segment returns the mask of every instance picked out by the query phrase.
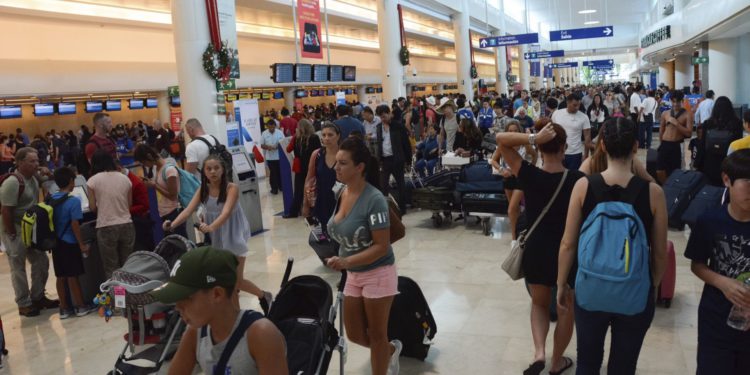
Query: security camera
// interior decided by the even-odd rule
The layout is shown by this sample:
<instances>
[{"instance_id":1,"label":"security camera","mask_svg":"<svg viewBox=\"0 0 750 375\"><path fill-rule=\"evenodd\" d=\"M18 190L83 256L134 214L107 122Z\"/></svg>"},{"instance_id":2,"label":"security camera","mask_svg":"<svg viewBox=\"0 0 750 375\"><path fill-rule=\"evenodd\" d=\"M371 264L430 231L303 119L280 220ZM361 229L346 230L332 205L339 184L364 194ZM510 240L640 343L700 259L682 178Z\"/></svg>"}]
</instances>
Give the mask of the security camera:
<instances>
[{"instance_id":1,"label":"security camera","mask_svg":"<svg viewBox=\"0 0 750 375\"><path fill-rule=\"evenodd\" d=\"M387 79L388 78L390 77L390 73L388 71L386 74Z\"/></svg>"},{"instance_id":2,"label":"security camera","mask_svg":"<svg viewBox=\"0 0 750 375\"><path fill-rule=\"evenodd\" d=\"M412 71L412 76L416 77L418 73L416 68L413 68Z\"/></svg>"}]
</instances>

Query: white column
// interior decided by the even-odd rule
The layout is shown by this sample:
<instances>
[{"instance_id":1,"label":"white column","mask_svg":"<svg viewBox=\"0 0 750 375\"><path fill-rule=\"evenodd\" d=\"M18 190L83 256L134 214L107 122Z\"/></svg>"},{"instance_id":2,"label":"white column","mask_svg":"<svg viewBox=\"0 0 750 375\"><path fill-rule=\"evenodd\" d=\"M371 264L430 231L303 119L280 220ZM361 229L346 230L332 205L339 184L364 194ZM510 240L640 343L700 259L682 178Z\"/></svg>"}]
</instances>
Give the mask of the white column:
<instances>
[{"instance_id":1,"label":"white column","mask_svg":"<svg viewBox=\"0 0 750 375\"><path fill-rule=\"evenodd\" d=\"M693 75L693 67L691 57L686 55L678 55L675 60L675 89L681 89L685 87L692 87Z\"/></svg>"},{"instance_id":2,"label":"white column","mask_svg":"<svg viewBox=\"0 0 750 375\"><path fill-rule=\"evenodd\" d=\"M159 91L156 98L157 100L158 117L162 123L169 122L171 121L171 112L170 108L169 97L166 91Z\"/></svg>"},{"instance_id":3,"label":"white column","mask_svg":"<svg viewBox=\"0 0 750 375\"><path fill-rule=\"evenodd\" d=\"M728 39L712 40L709 43L709 48L708 55L709 59L708 66L709 75L711 82L711 86L706 88L714 91L717 96L727 96L734 104L737 100L740 85L738 60L741 48L740 47L739 38L726 38Z\"/></svg>"},{"instance_id":4,"label":"white column","mask_svg":"<svg viewBox=\"0 0 750 375\"><path fill-rule=\"evenodd\" d=\"M217 115L217 93L215 81L202 68L202 56L210 41L207 14L204 3L200 1L182 1L172 0L171 5L171 10L174 44L177 67L178 82L180 89L181 108L183 119L187 120L193 118L198 119L206 132L214 136L223 143L227 142L225 115Z\"/></svg>"},{"instance_id":5,"label":"white column","mask_svg":"<svg viewBox=\"0 0 750 375\"><path fill-rule=\"evenodd\" d=\"M365 104L367 103L366 90L366 86L364 85L360 85L356 86L356 91L357 97L359 102Z\"/></svg>"},{"instance_id":6,"label":"white column","mask_svg":"<svg viewBox=\"0 0 750 375\"><path fill-rule=\"evenodd\" d=\"M743 48L739 48L739 54L736 61L739 66L739 72L737 77L750 77L750 48L746 48L750 45L750 33L739 36L739 46L746 46ZM735 107L744 104L750 104L750 85L746 84L739 85L738 90L737 98L732 100Z\"/></svg>"},{"instance_id":7,"label":"white column","mask_svg":"<svg viewBox=\"0 0 750 375\"><path fill-rule=\"evenodd\" d=\"M552 69L553 76L555 81L554 85L556 85L553 87L559 88L563 87L563 85L561 81L562 76L561 71L561 69ZM550 62L553 63L559 63L561 59L554 59Z\"/></svg>"},{"instance_id":8,"label":"white column","mask_svg":"<svg viewBox=\"0 0 750 375\"><path fill-rule=\"evenodd\" d=\"M495 48L496 74L496 80L495 89L499 94L508 93L507 76L507 61L506 50L505 46L501 46ZM495 30L492 34L494 36L499 36L503 34L499 30Z\"/></svg>"},{"instance_id":9,"label":"white column","mask_svg":"<svg viewBox=\"0 0 750 375\"><path fill-rule=\"evenodd\" d=\"M454 42L456 59L457 79L459 93L465 94L468 99L473 98L473 87L471 75L471 45L469 39L470 15L469 0L460 0L461 7L462 11L452 15L452 19L454 35Z\"/></svg>"},{"instance_id":10,"label":"white column","mask_svg":"<svg viewBox=\"0 0 750 375\"><path fill-rule=\"evenodd\" d=\"M522 89L529 90L529 66L527 60L524 59L523 56L528 50L527 45L523 45L520 47L519 58L519 81L521 85Z\"/></svg>"},{"instance_id":11,"label":"white column","mask_svg":"<svg viewBox=\"0 0 750 375\"><path fill-rule=\"evenodd\" d=\"M673 65L668 62L659 64L658 84L664 83L671 89L675 88L674 82L674 78Z\"/></svg>"},{"instance_id":12,"label":"white column","mask_svg":"<svg viewBox=\"0 0 750 375\"><path fill-rule=\"evenodd\" d=\"M284 106L292 113L294 112L295 104L296 97L295 96L296 87L285 87L284 90Z\"/></svg>"},{"instance_id":13,"label":"white column","mask_svg":"<svg viewBox=\"0 0 750 375\"><path fill-rule=\"evenodd\" d=\"M394 99L399 97L406 96L405 82L404 77L404 68L399 61L400 37L399 24L397 6L398 0L379 0L377 3L377 12L381 75L383 90L382 99L389 103Z\"/></svg>"}]
</instances>

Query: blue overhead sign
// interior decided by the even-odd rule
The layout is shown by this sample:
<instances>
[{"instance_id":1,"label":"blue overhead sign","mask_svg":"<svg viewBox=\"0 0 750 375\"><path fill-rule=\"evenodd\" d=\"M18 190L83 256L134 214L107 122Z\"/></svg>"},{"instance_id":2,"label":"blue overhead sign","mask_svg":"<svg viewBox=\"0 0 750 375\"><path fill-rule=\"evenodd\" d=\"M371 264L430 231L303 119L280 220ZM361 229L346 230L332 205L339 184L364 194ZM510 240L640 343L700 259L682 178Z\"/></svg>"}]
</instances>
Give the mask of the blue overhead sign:
<instances>
[{"instance_id":1,"label":"blue overhead sign","mask_svg":"<svg viewBox=\"0 0 750 375\"><path fill-rule=\"evenodd\" d=\"M558 63L546 65L551 69L564 68L577 68L578 66L578 62L567 62L565 63Z\"/></svg>"},{"instance_id":2,"label":"blue overhead sign","mask_svg":"<svg viewBox=\"0 0 750 375\"><path fill-rule=\"evenodd\" d=\"M524 53L524 59L531 60L545 58L564 57L564 50L555 50L553 51L548 51L528 52Z\"/></svg>"},{"instance_id":3,"label":"blue overhead sign","mask_svg":"<svg viewBox=\"0 0 750 375\"><path fill-rule=\"evenodd\" d=\"M550 31L550 41L565 41L579 39L585 39L607 37L614 37L614 30L613 26L604 26L602 27L585 28Z\"/></svg>"},{"instance_id":4,"label":"blue overhead sign","mask_svg":"<svg viewBox=\"0 0 750 375\"><path fill-rule=\"evenodd\" d=\"M607 60L599 60L585 61L583 62L583 66L584 66L603 69L601 68L613 68L614 66L614 62L611 58Z\"/></svg>"},{"instance_id":5,"label":"blue overhead sign","mask_svg":"<svg viewBox=\"0 0 750 375\"><path fill-rule=\"evenodd\" d=\"M535 77L541 77L541 63L537 61L535 62L531 62L530 65L530 76Z\"/></svg>"},{"instance_id":6,"label":"blue overhead sign","mask_svg":"<svg viewBox=\"0 0 750 375\"><path fill-rule=\"evenodd\" d=\"M531 33L527 34L511 35L503 36L499 36L484 38L480 38L480 48L490 48L509 45L534 44L539 42L538 33Z\"/></svg>"}]
</instances>

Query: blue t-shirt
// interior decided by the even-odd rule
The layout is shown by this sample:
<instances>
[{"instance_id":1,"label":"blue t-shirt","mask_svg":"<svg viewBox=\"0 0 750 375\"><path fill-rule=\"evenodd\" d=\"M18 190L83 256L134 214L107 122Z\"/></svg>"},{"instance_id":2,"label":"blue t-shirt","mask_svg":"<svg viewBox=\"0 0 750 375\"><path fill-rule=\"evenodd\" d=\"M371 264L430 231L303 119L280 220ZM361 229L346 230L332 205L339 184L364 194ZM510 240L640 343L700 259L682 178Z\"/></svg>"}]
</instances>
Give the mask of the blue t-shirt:
<instances>
[{"instance_id":1,"label":"blue t-shirt","mask_svg":"<svg viewBox=\"0 0 750 375\"><path fill-rule=\"evenodd\" d=\"M83 216L81 205L81 200L77 197L71 195L66 201L54 208L53 216L55 231L58 238L69 244L76 244L78 242L72 229L71 222L73 220L82 220ZM52 194L52 199L55 200L60 198L69 193L60 192Z\"/></svg>"},{"instance_id":2,"label":"blue t-shirt","mask_svg":"<svg viewBox=\"0 0 750 375\"><path fill-rule=\"evenodd\" d=\"M122 138L117 140L116 145L120 161L123 166L127 166L131 165L135 163L133 156L123 156L126 154L132 152L134 147L133 142L130 138Z\"/></svg>"}]
</instances>

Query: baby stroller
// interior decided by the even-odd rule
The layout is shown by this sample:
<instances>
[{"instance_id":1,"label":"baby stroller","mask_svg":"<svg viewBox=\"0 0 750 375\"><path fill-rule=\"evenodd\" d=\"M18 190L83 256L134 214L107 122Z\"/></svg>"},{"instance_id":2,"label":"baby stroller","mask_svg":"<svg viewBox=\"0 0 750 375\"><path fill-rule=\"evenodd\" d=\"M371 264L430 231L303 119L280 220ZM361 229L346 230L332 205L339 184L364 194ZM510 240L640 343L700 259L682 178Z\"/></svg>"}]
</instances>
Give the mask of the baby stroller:
<instances>
[{"instance_id":1,"label":"baby stroller","mask_svg":"<svg viewBox=\"0 0 750 375\"><path fill-rule=\"evenodd\" d=\"M115 300L115 306L123 309L128 322L128 331L124 337L127 343L120 354L110 374L117 375L135 375L157 373L165 361L173 356L177 348L176 338L180 338L185 328L179 315L172 306L164 305L153 299L148 293L167 282L173 265L181 255L196 247L193 243L178 235L171 235L164 238L157 246L154 252L138 251L131 254L121 268L113 272L112 277L101 285L100 289L104 293L112 295ZM118 305L116 295L125 292L124 304ZM136 353L136 346L145 348Z\"/></svg>"},{"instance_id":2,"label":"baby stroller","mask_svg":"<svg viewBox=\"0 0 750 375\"><path fill-rule=\"evenodd\" d=\"M338 288L338 295L334 304L332 290L328 283L320 277L312 275L302 275L289 280L294 258L289 258L280 290L267 317L275 324L286 339L289 373L297 375L326 375L334 349L340 351L340 373L344 374L344 367L346 344L343 335L338 334L343 331L343 322L339 321L339 331L334 326L337 313L343 314L343 288L345 281L345 273L342 273L342 280Z\"/></svg>"}]
</instances>

